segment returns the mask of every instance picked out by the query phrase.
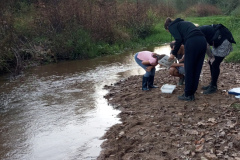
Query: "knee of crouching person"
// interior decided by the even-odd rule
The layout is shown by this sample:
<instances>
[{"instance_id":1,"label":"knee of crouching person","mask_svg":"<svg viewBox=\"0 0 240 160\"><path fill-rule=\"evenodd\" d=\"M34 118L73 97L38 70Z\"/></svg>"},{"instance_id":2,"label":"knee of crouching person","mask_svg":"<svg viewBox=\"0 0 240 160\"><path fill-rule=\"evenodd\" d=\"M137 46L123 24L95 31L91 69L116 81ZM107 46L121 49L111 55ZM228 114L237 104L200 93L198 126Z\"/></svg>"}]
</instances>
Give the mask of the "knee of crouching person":
<instances>
[{"instance_id":1,"label":"knee of crouching person","mask_svg":"<svg viewBox=\"0 0 240 160\"><path fill-rule=\"evenodd\" d=\"M169 70L169 75L173 75L172 76L174 75L174 70L175 70L172 66Z\"/></svg>"}]
</instances>

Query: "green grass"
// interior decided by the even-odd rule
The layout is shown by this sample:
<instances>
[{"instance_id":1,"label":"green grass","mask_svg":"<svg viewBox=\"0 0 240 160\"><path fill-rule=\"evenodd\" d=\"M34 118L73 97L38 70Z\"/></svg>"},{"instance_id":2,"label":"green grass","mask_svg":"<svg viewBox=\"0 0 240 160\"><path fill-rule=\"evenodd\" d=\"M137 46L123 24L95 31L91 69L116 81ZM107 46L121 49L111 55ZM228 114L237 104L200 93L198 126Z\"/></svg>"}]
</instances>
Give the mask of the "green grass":
<instances>
[{"instance_id":1,"label":"green grass","mask_svg":"<svg viewBox=\"0 0 240 160\"><path fill-rule=\"evenodd\" d=\"M201 27L201 25L205 25L216 24L221 23L227 26L228 24L227 25L228 21L232 18L229 16L211 16L207 17L188 17L183 20L194 22L193 23L199 24Z\"/></svg>"},{"instance_id":2,"label":"green grass","mask_svg":"<svg viewBox=\"0 0 240 160\"><path fill-rule=\"evenodd\" d=\"M149 46L158 45L165 43L172 42L170 41L174 39L172 38L170 33L165 30L163 24L164 24L164 20L160 20L160 22L156 24L153 28L152 33L151 31L151 35L150 35L144 39L139 39L137 42L141 44L141 46L145 46L145 47Z\"/></svg>"},{"instance_id":3,"label":"green grass","mask_svg":"<svg viewBox=\"0 0 240 160\"><path fill-rule=\"evenodd\" d=\"M151 31L151 34L145 38L144 39L140 39L140 38L127 41L111 45L106 45L102 44L101 46L105 48L105 47L109 48L106 50L113 50L110 48L114 48L114 52L110 52L113 53L120 53L127 50L140 50L143 48L145 48L151 46L156 46L160 45L164 43L167 43L171 41L171 34L165 30L163 26L164 22L164 20L160 20L156 25L154 25ZM173 41L173 38L172 39Z\"/></svg>"},{"instance_id":4,"label":"green grass","mask_svg":"<svg viewBox=\"0 0 240 160\"><path fill-rule=\"evenodd\" d=\"M164 26L164 22L162 19L154 28L153 33L152 35L148 37L149 38L145 40L156 42L162 42L160 43L170 42L171 40L171 34L165 30Z\"/></svg>"},{"instance_id":5,"label":"green grass","mask_svg":"<svg viewBox=\"0 0 240 160\"><path fill-rule=\"evenodd\" d=\"M240 110L240 103L235 103L230 106L236 109L239 110Z\"/></svg>"}]
</instances>

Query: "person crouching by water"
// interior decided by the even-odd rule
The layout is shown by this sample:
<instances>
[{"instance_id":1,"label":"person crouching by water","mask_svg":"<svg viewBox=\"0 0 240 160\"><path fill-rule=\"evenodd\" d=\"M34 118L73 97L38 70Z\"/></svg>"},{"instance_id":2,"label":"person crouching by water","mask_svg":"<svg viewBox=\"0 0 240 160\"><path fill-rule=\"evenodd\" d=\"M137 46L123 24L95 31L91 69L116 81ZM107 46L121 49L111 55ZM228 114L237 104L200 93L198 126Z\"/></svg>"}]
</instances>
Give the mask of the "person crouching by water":
<instances>
[{"instance_id":1,"label":"person crouching by water","mask_svg":"<svg viewBox=\"0 0 240 160\"><path fill-rule=\"evenodd\" d=\"M139 66L140 66L147 72L143 75L142 84L142 89L143 91L147 91L151 88L158 88L158 86L156 86L152 83L154 82L155 70L156 70L155 67L156 66L158 65L158 60L162 59L165 55L159 55L153 52L149 51L139 51L141 52L137 52L134 57L135 57L135 60Z\"/></svg>"},{"instance_id":2,"label":"person crouching by water","mask_svg":"<svg viewBox=\"0 0 240 160\"><path fill-rule=\"evenodd\" d=\"M184 83L185 78L184 74L185 76L184 61L184 45L181 45L181 46L177 53L176 57L178 61L178 63L174 63L170 66L169 70L169 74L172 76L177 77L179 77L179 80L178 85L183 85ZM175 45L175 41L173 41L170 43L171 51L170 55L169 60L174 60L175 56L175 55L172 54L172 50L173 50Z\"/></svg>"}]
</instances>

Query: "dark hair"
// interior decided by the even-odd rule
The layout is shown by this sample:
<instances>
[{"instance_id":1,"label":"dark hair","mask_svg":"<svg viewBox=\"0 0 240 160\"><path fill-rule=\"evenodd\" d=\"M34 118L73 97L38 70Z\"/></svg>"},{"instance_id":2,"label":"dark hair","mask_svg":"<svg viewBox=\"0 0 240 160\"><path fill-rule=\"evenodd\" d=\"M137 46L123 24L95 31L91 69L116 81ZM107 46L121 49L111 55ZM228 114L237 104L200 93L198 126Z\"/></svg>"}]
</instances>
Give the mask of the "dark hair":
<instances>
[{"instance_id":1,"label":"dark hair","mask_svg":"<svg viewBox=\"0 0 240 160\"><path fill-rule=\"evenodd\" d=\"M162 59L165 55L166 54L162 54L160 55L156 55L157 59L158 60Z\"/></svg>"},{"instance_id":2,"label":"dark hair","mask_svg":"<svg viewBox=\"0 0 240 160\"><path fill-rule=\"evenodd\" d=\"M167 30L170 24L173 20L169 17L167 17L165 21L164 28Z\"/></svg>"}]
</instances>

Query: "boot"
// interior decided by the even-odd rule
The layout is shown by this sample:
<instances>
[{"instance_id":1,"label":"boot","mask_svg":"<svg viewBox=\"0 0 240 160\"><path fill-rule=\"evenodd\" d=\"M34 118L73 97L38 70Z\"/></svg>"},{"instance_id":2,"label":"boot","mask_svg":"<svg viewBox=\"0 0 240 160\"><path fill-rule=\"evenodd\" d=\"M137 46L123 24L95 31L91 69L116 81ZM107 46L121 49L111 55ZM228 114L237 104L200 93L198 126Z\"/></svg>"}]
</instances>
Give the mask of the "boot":
<instances>
[{"instance_id":1,"label":"boot","mask_svg":"<svg viewBox=\"0 0 240 160\"><path fill-rule=\"evenodd\" d=\"M158 88L158 86L154 85L153 84L154 80L154 76L149 76L148 83L148 88Z\"/></svg>"},{"instance_id":2,"label":"boot","mask_svg":"<svg viewBox=\"0 0 240 160\"><path fill-rule=\"evenodd\" d=\"M203 90L207 90L211 85L212 87L212 81L211 81L208 86L203 86L201 89Z\"/></svg>"},{"instance_id":3,"label":"boot","mask_svg":"<svg viewBox=\"0 0 240 160\"><path fill-rule=\"evenodd\" d=\"M204 91L203 94L211 94L216 92L217 90L217 86L210 85L207 89L207 90Z\"/></svg>"},{"instance_id":4,"label":"boot","mask_svg":"<svg viewBox=\"0 0 240 160\"><path fill-rule=\"evenodd\" d=\"M184 84L185 80L185 76L181 77L183 78L179 78L178 86L179 85L180 86Z\"/></svg>"},{"instance_id":5,"label":"boot","mask_svg":"<svg viewBox=\"0 0 240 160\"><path fill-rule=\"evenodd\" d=\"M147 84L149 79L149 77L144 77L143 75L142 86L142 90L144 91L148 91L149 89Z\"/></svg>"},{"instance_id":6,"label":"boot","mask_svg":"<svg viewBox=\"0 0 240 160\"><path fill-rule=\"evenodd\" d=\"M203 85L202 90L207 90L211 85L210 83L208 86L204 86Z\"/></svg>"},{"instance_id":7,"label":"boot","mask_svg":"<svg viewBox=\"0 0 240 160\"><path fill-rule=\"evenodd\" d=\"M184 93L182 96L178 96L179 101L180 100L187 101L194 101L195 100L195 96L193 95L187 96L186 97Z\"/></svg>"}]
</instances>

